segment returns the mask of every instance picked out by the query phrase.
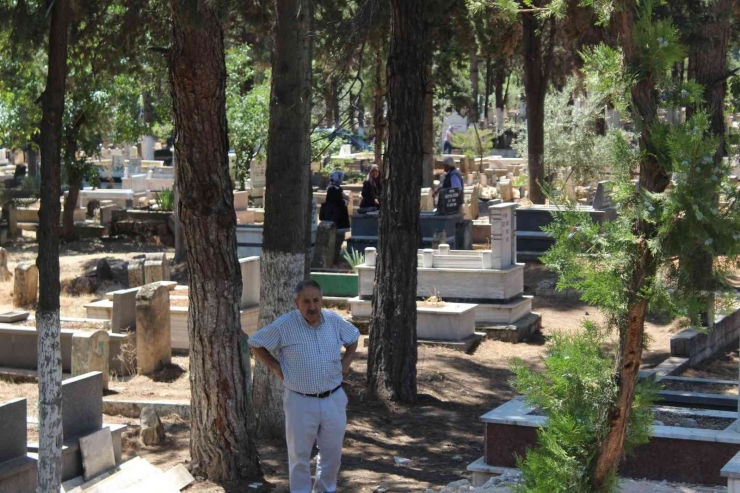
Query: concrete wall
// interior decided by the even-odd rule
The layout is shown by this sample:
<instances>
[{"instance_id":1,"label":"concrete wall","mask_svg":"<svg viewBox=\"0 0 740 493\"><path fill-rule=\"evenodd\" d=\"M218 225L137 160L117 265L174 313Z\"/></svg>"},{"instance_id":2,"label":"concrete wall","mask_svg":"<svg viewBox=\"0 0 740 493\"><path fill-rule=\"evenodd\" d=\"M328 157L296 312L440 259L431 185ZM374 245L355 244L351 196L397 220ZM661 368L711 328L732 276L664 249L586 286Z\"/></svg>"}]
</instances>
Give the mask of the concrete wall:
<instances>
[{"instance_id":1,"label":"concrete wall","mask_svg":"<svg viewBox=\"0 0 740 493\"><path fill-rule=\"evenodd\" d=\"M711 329L698 330L694 328L687 328L671 338L670 344L671 348L671 356L677 357L688 358L690 367L710 358L729 347L737 348L740 337L740 308L734 312L724 317L716 317L715 326Z\"/></svg>"}]
</instances>

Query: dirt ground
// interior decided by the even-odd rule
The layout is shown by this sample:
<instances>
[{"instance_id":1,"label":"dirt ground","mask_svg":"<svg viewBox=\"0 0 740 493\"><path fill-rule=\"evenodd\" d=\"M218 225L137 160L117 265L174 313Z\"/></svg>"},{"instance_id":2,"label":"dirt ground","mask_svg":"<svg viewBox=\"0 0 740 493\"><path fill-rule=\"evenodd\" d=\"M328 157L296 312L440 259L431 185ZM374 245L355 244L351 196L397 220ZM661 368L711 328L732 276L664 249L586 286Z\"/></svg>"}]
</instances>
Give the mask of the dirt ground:
<instances>
[{"instance_id":1,"label":"dirt ground","mask_svg":"<svg viewBox=\"0 0 740 493\"><path fill-rule=\"evenodd\" d=\"M548 337L556 330L576 331L584 319L604 321L598 310L578 302L566 302L556 298L535 297L534 309L543 316L542 336L526 343L514 344L485 340L471 356L447 349L419 347L417 364L419 397L416 403L409 405L380 402L369 396L365 386L367 351L361 343L356 361L345 385L350 401L342 471L340 475L340 492L372 491L382 484L392 492L422 491L426 488L438 489L452 481L471 476L465 471L466 466L483 455L481 415L502 404L516 395L509 382L512 376L509 367L512 358L519 357L534 367L540 367ZM147 400L189 400L188 357L174 357L171 366L153 376L111 380L107 398ZM137 420L108 416L105 422L124 422L133 425L125 449L128 457L138 454L164 470L189 459L189 424L174 416L164 419L168 434L166 442L158 447L141 447L135 439ZM101 258L129 259L140 253L163 249L138 243L97 241L63 245L60 252L62 279L79 275ZM261 492L277 486L276 491L287 491L287 459L283 439L260 443L261 461L267 483ZM651 343L644 356L644 368L658 365L669 356L669 339L679 328L679 322L651 319L646 328ZM19 396L29 398L29 416L36 415L36 384L13 384L0 381L0 403ZM11 271L17 261L35 261L35 243L25 240L9 247ZM525 273L526 293L533 294L539 280L555 278L542 264L528 264ZM94 295L62 298L62 314L66 316L84 316L82 305L94 299ZM224 487L200 481L188 490L207 493L254 491L244 484ZM0 283L0 311L12 310L12 282ZM737 378L737 359L727 362L728 368L734 365L732 375L718 378ZM396 465L394 457L411 459L407 465Z\"/></svg>"}]
</instances>

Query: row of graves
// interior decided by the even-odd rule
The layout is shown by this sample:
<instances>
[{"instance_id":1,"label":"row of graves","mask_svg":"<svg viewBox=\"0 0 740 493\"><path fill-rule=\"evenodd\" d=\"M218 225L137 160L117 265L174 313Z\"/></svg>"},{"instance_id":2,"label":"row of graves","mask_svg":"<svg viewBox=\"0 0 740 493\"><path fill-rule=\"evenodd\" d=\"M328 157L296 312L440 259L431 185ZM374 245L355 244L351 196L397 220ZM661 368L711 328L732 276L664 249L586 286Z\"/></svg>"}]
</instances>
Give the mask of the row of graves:
<instances>
[{"instance_id":1,"label":"row of graves","mask_svg":"<svg viewBox=\"0 0 740 493\"><path fill-rule=\"evenodd\" d=\"M102 493L107 491L126 492L130 493L148 491L175 493L191 484L194 480L182 463L164 472L138 456L123 463L122 436L129 426L124 424L103 423L103 372L93 371L62 381L62 404L61 429L63 438L62 457L62 493ZM0 493L35 493L37 489L37 473L39 457L39 442L28 441L28 428L37 428L39 422L28 415L28 405L26 399L15 399L0 405Z\"/></svg>"},{"instance_id":2,"label":"row of graves","mask_svg":"<svg viewBox=\"0 0 740 493\"><path fill-rule=\"evenodd\" d=\"M472 350L482 338L486 337L514 343L526 340L539 332L541 327L541 315L532 311L532 297L524 294L524 264L517 263L516 244L516 205L512 203L492 203L489 208L492 241L490 250L455 250L446 243L439 244L437 248L425 248L418 251L417 286L417 333L419 342L423 344L440 345L466 351ZM372 312L372 299L375 281L377 251L375 247L366 247L365 262L356 268L358 277L358 296L349 300L352 323L362 326L369 325Z\"/></svg>"},{"instance_id":3,"label":"row of graves","mask_svg":"<svg viewBox=\"0 0 740 493\"><path fill-rule=\"evenodd\" d=\"M103 386L107 388L109 374L124 377L136 374L149 374L170 363L173 353L187 353L189 346L187 325L188 313L188 288L169 280L169 260L164 253L151 253L129 262L127 266L129 288L108 292L104 298L85 305L87 318L61 317L62 330L61 335L62 369L65 378L77 376L90 371L103 372ZM37 367L37 334L34 322L23 308L36 303L38 290L38 267L30 263L19 263L13 273L15 311L0 314L0 376L19 380L35 378ZM240 306L242 330L250 334L256 332L259 309L260 281L260 266L259 257L239 259L243 284Z\"/></svg>"},{"instance_id":4,"label":"row of graves","mask_svg":"<svg viewBox=\"0 0 740 493\"><path fill-rule=\"evenodd\" d=\"M115 396L102 398L111 377L126 379L134 375L149 375L169 365L173 354L187 353L189 347L187 326L188 288L169 281L170 262L164 253L153 253L131 260L126 267L129 288L107 293L104 298L86 305L87 318L61 317L61 346L63 385L63 491L76 493L112 491L139 492L144 491L177 492L194 481L181 464L164 472L139 457L122 464L121 438L128 425L103 423L103 414L118 414L132 404L128 401L117 401ZM13 277L15 311L0 314L0 377L14 381L35 380L37 370L37 333L34 322L23 308L38 302L38 267L30 263L17 264L12 275L0 272L4 280ZM26 399L18 399L0 405L0 493L28 493L36 491L38 443L27 442L27 430L37 426L37 420L28 416ZM260 274L259 257L240 259L243 288L240 306L242 329L250 334L256 331L259 308ZM139 404L134 415L142 414L142 427L146 408ZM0 263L6 266L7 252L0 248Z\"/></svg>"}]
</instances>

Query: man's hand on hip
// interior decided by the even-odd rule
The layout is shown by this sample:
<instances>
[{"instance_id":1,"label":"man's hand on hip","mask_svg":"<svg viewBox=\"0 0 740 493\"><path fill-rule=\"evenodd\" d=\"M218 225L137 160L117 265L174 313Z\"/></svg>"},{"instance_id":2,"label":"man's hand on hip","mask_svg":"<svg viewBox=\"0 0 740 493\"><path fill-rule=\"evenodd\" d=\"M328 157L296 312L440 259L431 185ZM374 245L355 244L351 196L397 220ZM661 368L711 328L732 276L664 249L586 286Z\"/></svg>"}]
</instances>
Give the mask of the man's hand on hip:
<instances>
[{"instance_id":1,"label":"man's hand on hip","mask_svg":"<svg viewBox=\"0 0 740 493\"><path fill-rule=\"evenodd\" d=\"M355 356L356 350L359 342L356 342L348 346L347 346L344 354L341 360L342 364L342 373L344 377L349 373L350 367Z\"/></svg>"},{"instance_id":2,"label":"man's hand on hip","mask_svg":"<svg viewBox=\"0 0 740 493\"><path fill-rule=\"evenodd\" d=\"M279 361L274 358L265 348L257 348L253 347L252 350L253 354L260 360L278 377L282 380L284 380L284 375L283 375Z\"/></svg>"}]
</instances>

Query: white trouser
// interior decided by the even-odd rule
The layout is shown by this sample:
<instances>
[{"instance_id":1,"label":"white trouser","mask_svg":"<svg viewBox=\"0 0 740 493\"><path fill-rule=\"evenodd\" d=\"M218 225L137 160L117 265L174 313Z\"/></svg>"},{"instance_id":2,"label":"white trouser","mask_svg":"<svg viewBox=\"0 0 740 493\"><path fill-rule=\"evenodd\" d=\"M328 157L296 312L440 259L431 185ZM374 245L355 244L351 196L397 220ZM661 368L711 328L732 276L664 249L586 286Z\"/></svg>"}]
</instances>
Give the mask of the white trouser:
<instances>
[{"instance_id":1,"label":"white trouser","mask_svg":"<svg viewBox=\"0 0 740 493\"><path fill-rule=\"evenodd\" d=\"M313 486L313 493L335 492L338 472L340 467L343 441L346 425L346 407L348 399L342 388L325 398L308 397L286 389L283 402L286 420L286 437L289 459L290 489L291 493L311 493L310 457L314 443L318 446L319 452L316 463L316 480Z\"/></svg>"}]
</instances>

